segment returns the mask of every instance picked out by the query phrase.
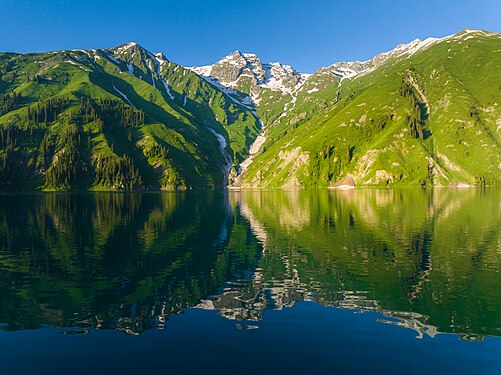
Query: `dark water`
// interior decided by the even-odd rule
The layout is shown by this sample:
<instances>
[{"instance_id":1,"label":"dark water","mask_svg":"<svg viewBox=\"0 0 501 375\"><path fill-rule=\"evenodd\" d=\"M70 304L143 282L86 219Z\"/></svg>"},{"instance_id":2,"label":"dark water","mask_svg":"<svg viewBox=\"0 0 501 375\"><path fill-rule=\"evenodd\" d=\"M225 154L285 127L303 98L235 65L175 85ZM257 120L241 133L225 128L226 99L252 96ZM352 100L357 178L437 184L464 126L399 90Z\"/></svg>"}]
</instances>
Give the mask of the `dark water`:
<instances>
[{"instance_id":1,"label":"dark water","mask_svg":"<svg viewBox=\"0 0 501 375\"><path fill-rule=\"evenodd\" d=\"M0 195L0 373L12 374L41 373L317 373L338 372L363 373L501 373L501 190L450 190L423 191L419 190L368 191L222 192L120 194L105 193L16 195Z\"/></svg>"}]
</instances>

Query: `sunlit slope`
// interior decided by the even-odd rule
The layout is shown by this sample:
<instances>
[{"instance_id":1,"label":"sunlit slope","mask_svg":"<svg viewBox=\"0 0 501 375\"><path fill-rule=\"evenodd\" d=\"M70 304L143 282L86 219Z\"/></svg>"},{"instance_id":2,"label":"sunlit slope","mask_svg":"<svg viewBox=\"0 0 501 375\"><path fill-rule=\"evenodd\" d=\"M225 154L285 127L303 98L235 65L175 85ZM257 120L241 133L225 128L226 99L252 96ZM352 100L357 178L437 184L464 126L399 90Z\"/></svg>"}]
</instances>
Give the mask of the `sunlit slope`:
<instances>
[{"instance_id":1,"label":"sunlit slope","mask_svg":"<svg viewBox=\"0 0 501 375\"><path fill-rule=\"evenodd\" d=\"M226 177L224 167L228 155L236 165L247 156L249 146L259 131L259 122L249 110L231 100L223 93L189 70L169 61L161 54L152 54L133 42L110 50L79 50L37 54L0 54L0 189L34 188L53 189L129 189L155 188L176 189L223 186ZM221 135L226 143L226 147L219 142L216 134Z\"/></svg>"},{"instance_id":2,"label":"sunlit slope","mask_svg":"<svg viewBox=\"0 0 501 375\"><path fill-rule=\"evenodd\" d=\"M416 52L406 59L392 58L374 70L340 82L317 87L314 91L306 81L304 90L313 91L299 93L294 109L268 129L268 137L260 154L255 157L247 172L241 176L238 185L244 187L291 187L332 186L351 174L357 186L372 185L424 185L495 184L500 182L501 166L501 34L466 30Z\"/></svg>"}]
</instances>

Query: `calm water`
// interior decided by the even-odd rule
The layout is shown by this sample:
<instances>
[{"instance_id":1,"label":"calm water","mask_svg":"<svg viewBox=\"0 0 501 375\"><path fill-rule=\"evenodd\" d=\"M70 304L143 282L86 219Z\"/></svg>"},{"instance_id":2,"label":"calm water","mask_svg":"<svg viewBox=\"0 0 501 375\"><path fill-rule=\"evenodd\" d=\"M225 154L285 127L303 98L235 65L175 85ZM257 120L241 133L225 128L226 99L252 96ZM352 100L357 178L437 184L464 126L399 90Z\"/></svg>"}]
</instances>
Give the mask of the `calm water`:
<instances>
[{"instance_id":1,"label":"calm water","mask_svg":"<svg viewBox=\"0 0 501 375\"><path fill-rule=\"evenodd\" d=\"M0 195L0 373L12 374L41 373L322 373L328 372L375 373L501 373L501 190L445 189L426 192L421 190L369 191L221 192L120 194L104 193L70 194Z\"/></svg>"}]
</instances>

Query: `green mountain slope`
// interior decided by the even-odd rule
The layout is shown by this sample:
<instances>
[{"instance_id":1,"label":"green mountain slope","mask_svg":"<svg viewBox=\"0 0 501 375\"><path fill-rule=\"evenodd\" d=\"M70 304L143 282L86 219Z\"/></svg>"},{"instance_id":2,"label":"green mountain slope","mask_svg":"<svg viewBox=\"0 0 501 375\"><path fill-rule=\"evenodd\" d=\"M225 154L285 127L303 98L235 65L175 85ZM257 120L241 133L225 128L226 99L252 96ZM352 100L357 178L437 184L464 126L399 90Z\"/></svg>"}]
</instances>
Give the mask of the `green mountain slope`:
<instances>
[{"instance_id":1,"label":"green mountain slope","mask_svg":"<svg viewBox=\"0 0 501 375\"><path fill-rule=\"evenodd\" d=\"M78 50L31 54L0 53L0 189L89 190L176 189L238 187L266 187L279 188L359 186L436 186L493 185L501 182L501 34L474 30L465 30L457 34L439 39L415 40L363 62L341 62L320 69L310 76L280 63L263 63L256 55L234 52L212 66L185 68L170 61L161 54L153 54L133 42L107 50Z\"/></svg>"},{"instance_id":2,"label":"green mountain slope","mask_svg":"<svg viewBox=\"0 0 501 375\"><path fill-rule=\"evenodd\" d=\"M460 33L437 41L402 56L386 55L384 61L351 78L340 80L320 70L308 79L297 96L294 107L267 128L267 136L260 152L238 179L236 185L242 187L298 187L331 186L353 180L357 186L370 185L424 185L493 184L500 183L501 168L501 34L466 30Z\"/></svg>"},{"instance_id":3,"label":"green mountain slope","mask_svg":"<svg viewBox=\"0 0 501 375\"><path fill-rule=\"evenodd\" d=\"M133 42L110 50L80 50L21 55L8 53L0 54L0 189L36 188L43 189L175 189L220 187L226 184L227 169L232 161L237 165L248 155L248 148L259 131L259 122L253 113L189 70L169 61L161 54L153 55Z\"/></svg>"}]
</instances>

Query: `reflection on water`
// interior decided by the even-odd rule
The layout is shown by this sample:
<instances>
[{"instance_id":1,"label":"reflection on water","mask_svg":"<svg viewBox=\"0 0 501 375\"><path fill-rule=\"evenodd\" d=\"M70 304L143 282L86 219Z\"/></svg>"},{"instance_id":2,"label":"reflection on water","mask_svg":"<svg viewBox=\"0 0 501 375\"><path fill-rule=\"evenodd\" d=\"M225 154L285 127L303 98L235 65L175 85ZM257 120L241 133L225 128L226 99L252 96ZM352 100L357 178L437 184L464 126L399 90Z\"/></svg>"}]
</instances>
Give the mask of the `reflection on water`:
<instances>
[{"instance_id":1,"label":"reflection on water","mask_svg":"<svg viewBox=\"0 0 501 375\"><path fill-rule=\"evenodd\" d=\"M72 333L86 333L90 328L117 329L135 335L152 328L164 328L170 317L190 308L218 310L222 317L235 320L238 329L256 329L266 309L282 310L300 301L313 301L322 305L361 311L379 311L386 317L380 322L414 329L418 337L454 332L464 339L479 340L488 335L501 336L501 300L498 287L501 267L501 203L498 190L387 190L341 192L325 191L262 192L258 191L226 192L118 194L109 193L22 195L0 196L0 318L4 330L20 330L44 327L72 327Z\"/></svg>"}]
</instances>

